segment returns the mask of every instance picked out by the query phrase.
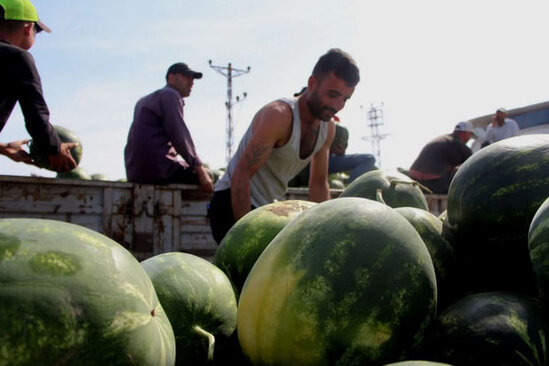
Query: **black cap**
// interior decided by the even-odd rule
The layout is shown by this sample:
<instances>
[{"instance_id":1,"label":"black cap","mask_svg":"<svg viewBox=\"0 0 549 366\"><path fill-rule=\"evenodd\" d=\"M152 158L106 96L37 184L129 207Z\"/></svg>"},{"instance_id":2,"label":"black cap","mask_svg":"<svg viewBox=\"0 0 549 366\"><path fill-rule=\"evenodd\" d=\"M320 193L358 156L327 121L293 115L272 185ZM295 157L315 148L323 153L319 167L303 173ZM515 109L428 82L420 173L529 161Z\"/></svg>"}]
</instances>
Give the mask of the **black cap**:
<instances>
[{"instance_id":1,"label":"black cap","mask_svg":"<svg viewBox=\"0 0 549 366\"><path fill-rule=\"evenodd\" d=\"M202 78L203 74L199 72L197 72L189 68L190 67L186 64L181 62L174 64L170 66L167 72L166 77L167 78L169 74L175 74L177 73L185 75L191 76L195 79L199 79Z\"/></svg>"}]
</instances>

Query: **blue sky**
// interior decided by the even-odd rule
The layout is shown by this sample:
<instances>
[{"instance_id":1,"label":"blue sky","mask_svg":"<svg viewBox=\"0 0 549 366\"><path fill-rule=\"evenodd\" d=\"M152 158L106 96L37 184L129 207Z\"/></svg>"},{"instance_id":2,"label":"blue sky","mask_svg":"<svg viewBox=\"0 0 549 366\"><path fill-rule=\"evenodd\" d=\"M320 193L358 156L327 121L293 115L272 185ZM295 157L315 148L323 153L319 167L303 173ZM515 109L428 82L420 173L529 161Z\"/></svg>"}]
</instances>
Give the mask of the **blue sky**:
<instances>
[{"instance_id":1,"label":"blue sky","mask_svg":"<svg viewBox=\"0 0 549 366\"><path fill-rule=\"evenodd\" d=\"M437 135L451 131L456 122L491 113L501 106L511 109L548 100L549 56L546 45L549 27L545 17L549 9L547 1L454 1L433 0L399 1L344 0L262 1L258 0L208 1L165 0L153 3L140 0L105 1L33 0L41 18L54 32L38 34L36 45L31 49L41 75L52 122L71 129L81 137L84 151L81 167L91 174L102 173L115 180L124 177L123 151L136 99L163 86L166 69L171 63L183 61L205 75L196 82L190 97L186 99L185 117L203 161L216 169L225 165L227 79L209 67L208 59L215 65L251 68L249 73L233 79L233 96L247 93L247 97L233 108L235 146L258 109L272 100L292 94L304 86L318 57L332 47L338 47L352 54L360 67L362 79L353 96L339 116L351 135L349 152L372 152L371 142L362 139L370 134L366 113L370 106L383 104L386 137L381 143L381 167L408 167L426 142ZM55 176L52 172L0 158L0 174ZM2 141L28 138L18 106L1 134Z\"/></svg>"}]
</instances>

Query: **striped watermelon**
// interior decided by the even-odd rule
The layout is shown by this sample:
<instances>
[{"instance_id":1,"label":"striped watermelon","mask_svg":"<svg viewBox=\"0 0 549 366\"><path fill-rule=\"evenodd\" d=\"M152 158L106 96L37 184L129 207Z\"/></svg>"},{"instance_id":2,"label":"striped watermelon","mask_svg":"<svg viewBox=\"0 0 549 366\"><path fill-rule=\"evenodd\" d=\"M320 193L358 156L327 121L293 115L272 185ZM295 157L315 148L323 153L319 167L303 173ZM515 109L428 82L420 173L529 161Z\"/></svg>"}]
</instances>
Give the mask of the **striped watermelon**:
<instances>
[{"instance_id":1,"label":"striped watermelon","mask_svg":"<svg viewBox=\"0 0 549 366\"><path fill-rule=\"evenodd\" d=\"M418 184L407 176L397 171L391 170L372 170L361 175L346 187L342 192L340 197L358 197L367 198L373 200L377 200L378 190L380 188L384 203L393 208L400 207L415 207L428 210L428 204L426 198Z\"/></svg>"},{"instance_id":2,"label":"striped watermelon","mask_svg":"<svg viewBox=\"0 0 549 366\"><path fill-rule=\"evenodd\" d=\"M80 162L82 158L83 150L81 141L75 133L68 129L64 127L58 125L54 125L53 127L57 134L61 142L76 142L79 144L77 146L71 149L71 155L75 161L77 166ZM45 155L33 141L31 140L29 148L29 152L36 166L41 167L39 168L49 169L50 162L49 161L49 156Z\"/></svg>"},{"instance_id":3,"label":"striped watermelon","mask_svg":"<svg viewBox=\"0 0 549 366\"><path fill-rule=\"evenodd\" d=\"M455 284L451 282L455 280L455 257L452 245L442 233L443 225L442 220L428 211L413 207L398 207L395 210L406 218L414 227L420 235L427 247L431 256L435 270L437 280L438 300L438 306L443 307L458 299L453 297Z\"/></svg>"},{"instance_id":4,"label":"striped watermelon","mask_svg":"<svg viewBox=\"0 0 549 366\"><path fill-rule=\"evenodd\" d=\"M549 197L544 202L538 209L530 225L528 239L529 253L536 279L537 287L541 296L545 302L549 304Z\"/></svg>"},{"instance_id":5,"label":"striped watermelon","mask_svg":"<svg viewBox=\"0 0 549 366\"><path fill-rule=\"evenodd\" d=\"M152 280L157 294L173 327L177 347L176 358L176 365L182 365L186 364L201 365L213 361L215 345L227 341L236 328L237 305L235 295L230 281L222 271L211 263L197 256L186 253L172 252L158 255L145 260L141 264Z\"/></svg>"},{"instance_id":6,"label":"striped watermelon","mask_svg":"<svg viewBox=\"0 0 549 366\"><path fill-rule=\"evenodd\" d=\"M412 360L408 361L404 361L383 365L386 366L453 366L451 365L446 363L442 363L430 361L420 360Z\"/></svg>"},{"instance_id":7,"label":"striped watermelon","mask_svg":"<svg viewBox=\"0 0 549 366\"><path fill-rule=\"evenodd\" d=\"M509 292L485 292L467 296L454 303L439 315L433 325L432 332L429 336L431 348L431 355L432 359L457 365L537 366L547 365L549 359L547 339L548 334L547 317L542 303L538 299Z\"/></svg>"},{"instance_id":8,"label":"striped watermelon","mask_svg":"<svg viewBox=\"0 0 549 366\"><path fill-rule=\"evenodd\" d=\"M243 287L238 306L237 329L242 349L253 364L294 365L370 364L396 360L409 349L420 343L424 330L433 318L436 310L436 283L433 265L425 244L410 223L390 207L368 199L349 197L330 200L311 207L286 225L263 252L253 267Z\"/></svg>"},{"instance_id":9,"label":"striped watermelon","mask_svg":"<svg viewBox=\"0 0 549 366\"><path fill-rule=\"evenodd\" d=\"M457 172L449 188L446 225L451 233L454 247L460 266L466 293L503 290L520 292L531 295L535 295L534 276L532 271L528 249L528 230L533 217L539 207L549 195L549 180L546 175L549 170L549 135L524 135L503 140L483 148L466 161Z\"/></svg>"},{"instance_id":10,"label":"striped watermelon","mask_svg":"<svg viewBox=\"0 0 549 366\"><path fill-rule=\"evenodd\" d=\"M175 341L172 328L156 295L151 281L137 260L124 248L104 235L77 225L51 220L29 219L1 219L0 227L0 365L71 365L75 364L98 365L173 365L175 358Z\"/></svg>"},{"instance_id":11,"label":"striped watermelon","mask_svg":"<svg viewBox=\"0 0 549 366\"><path fill-rule=\"evenodd\" d=\"M257 259L273 238L297 215L315 205L314 202L299 200L288 200L271 203L252 210L235 223L226 235L215 252L213 263L225 273L234 285L237 296L240 292L248 274Z\"/></svg>"}]
</instances>

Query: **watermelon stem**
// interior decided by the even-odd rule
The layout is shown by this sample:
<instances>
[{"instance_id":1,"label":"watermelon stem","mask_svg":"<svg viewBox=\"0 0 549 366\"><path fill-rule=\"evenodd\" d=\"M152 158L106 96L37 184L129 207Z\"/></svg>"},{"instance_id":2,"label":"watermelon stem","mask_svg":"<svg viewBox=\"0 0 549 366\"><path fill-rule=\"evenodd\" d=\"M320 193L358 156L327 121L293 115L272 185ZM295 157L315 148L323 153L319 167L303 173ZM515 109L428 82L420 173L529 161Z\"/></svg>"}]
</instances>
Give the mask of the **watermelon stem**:
<instances>
[{"instance_id":1,"label":"watermelon stem","mask_svg":"<svg viewBox=\"0 0 549 366\"><path fill-rule=\"evenodd\" d=\"M376 201L377 201L386 205L386 204L383 198L382 191L381 189L377 189L376 194Z\"/></svg>"},{"instance_id":2,"label":"watermelon stem","mask_svg":"<svg viewBox=\"0 0 549 366\"><path fill-rule=\"evenodd\" d=\"M393 188L397 185L395 184L412 184L417 186L425 192L432 194L433 192L427 187L416 181L409 181L397 179L390 179L390 184L391 188Z\"/></svg>"},{"instance_id":3,"label":"watermelon stem","mask_svg":"<svg viewBox=\"0 0 549 366\"><path fill-rule=\"evenodd\" d=\"M214 351L215 341L215 337L210 333L206 331L199 326L198 325L194 325L192 329L198 334L202 336L204 336L208 338L208 354L207 361L213 361Z\"/></svg>"}]
</instances>

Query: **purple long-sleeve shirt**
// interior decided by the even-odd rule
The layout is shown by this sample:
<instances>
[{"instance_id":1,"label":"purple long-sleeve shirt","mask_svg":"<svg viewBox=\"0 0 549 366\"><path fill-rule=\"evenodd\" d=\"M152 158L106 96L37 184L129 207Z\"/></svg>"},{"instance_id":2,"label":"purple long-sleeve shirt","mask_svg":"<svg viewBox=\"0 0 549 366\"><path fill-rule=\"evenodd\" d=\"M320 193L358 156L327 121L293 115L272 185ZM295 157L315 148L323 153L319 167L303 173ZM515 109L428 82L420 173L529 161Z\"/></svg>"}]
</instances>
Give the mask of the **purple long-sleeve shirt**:
<instances>
[{"instance_id":1,"label":"purple long-sleeve shirt","mask_svg":"<svg viewBox=\"0 0 549 366\"><path fill-rule=\"evenodd\" d=\"M140 183L163 184L180 166L193 168L203 164L198 156L190 133L184 121L183 109L184 105L183 99L177 91L168 85L140 99L135 106L134 119L129 131L125 152L125 162L127 181ZM185 160L176 159L177 153Z\"/></svg>"}]
</instances>

